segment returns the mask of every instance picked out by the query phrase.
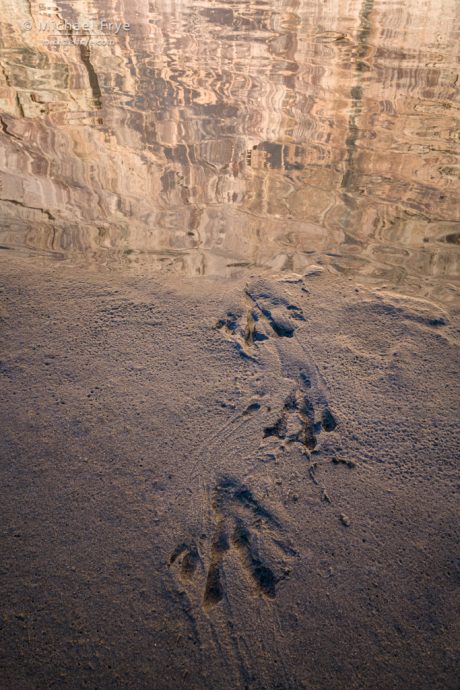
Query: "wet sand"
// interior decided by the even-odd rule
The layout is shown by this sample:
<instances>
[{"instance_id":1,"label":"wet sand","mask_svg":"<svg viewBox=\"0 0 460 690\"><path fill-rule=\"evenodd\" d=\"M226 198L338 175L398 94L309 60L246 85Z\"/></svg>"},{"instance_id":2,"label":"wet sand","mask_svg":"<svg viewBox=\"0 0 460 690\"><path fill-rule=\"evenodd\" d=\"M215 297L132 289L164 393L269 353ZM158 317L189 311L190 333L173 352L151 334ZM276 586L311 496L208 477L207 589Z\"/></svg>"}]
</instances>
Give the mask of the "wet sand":
<instances>
[{"instance_id":1,"label":"wet sand","mask_svg":"<svg viewBox=\"0 0 460 690\"><path fill-rule=\"evenodd\" d=\"M2 686L5 690L143 688L150 690L206 689L444 688L457 688L455 616L458 535L455 502L455 460L459 451L457 314L435 304L361 286L328 271L310 270L305 277L248 276L237 281L156 279L74 269L63 263L45 264L5 253L1 268L1 467L3 492L1 648Z\"/></svg>"}]
</instances>

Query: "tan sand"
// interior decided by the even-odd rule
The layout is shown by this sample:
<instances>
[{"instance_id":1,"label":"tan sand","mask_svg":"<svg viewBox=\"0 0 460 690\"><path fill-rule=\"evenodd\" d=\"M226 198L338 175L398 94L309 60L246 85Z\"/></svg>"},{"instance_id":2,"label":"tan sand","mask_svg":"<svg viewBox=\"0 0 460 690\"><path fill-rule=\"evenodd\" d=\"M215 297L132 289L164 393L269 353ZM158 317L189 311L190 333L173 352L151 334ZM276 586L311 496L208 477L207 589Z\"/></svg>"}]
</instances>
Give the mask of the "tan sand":
<instances>
[{"instance_id":1,"label":"tan sand","mask_svg":"<svg viewBox=\"0 0 460 690\"><path fill-rule=\"evenodd\" d=\"M38 265L5 252L1 270L1 480L3 488L2 573L2 689L11 690L66 688L173 690L362 688L374 690L456 688L455 588L458 577L454 458L459 455L456 314L431 303L364 288L323 270L287 282L255 276L233 281L155 279L71 269L67 264Z\"/></svg>"}]
</instances>

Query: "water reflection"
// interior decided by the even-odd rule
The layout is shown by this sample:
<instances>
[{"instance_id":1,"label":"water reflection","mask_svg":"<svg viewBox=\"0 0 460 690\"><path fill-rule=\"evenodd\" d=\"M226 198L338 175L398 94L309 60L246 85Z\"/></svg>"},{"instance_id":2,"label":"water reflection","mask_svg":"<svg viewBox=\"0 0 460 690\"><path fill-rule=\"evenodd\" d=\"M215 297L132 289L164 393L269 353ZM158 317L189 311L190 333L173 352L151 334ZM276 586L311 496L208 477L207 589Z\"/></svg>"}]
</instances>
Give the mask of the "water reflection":
<instances>
[{"instance_id":1,"label":"water reflection","mask_svg":"<svg viewBox=\"0 0 460 690\"><path fill-rule=\"evenodd\" d=\"M450 300L458 267L459 203L458 3L454 0L404 0L275 0L265 1L119 0L2 0L0 85L0 243L4 247L99 263L201 274L231 275L249 268L301 272L313 261L328 263L335 270ZM128 23L129 30L107 30L107 21Z\"/></svg>"}]
</instances>

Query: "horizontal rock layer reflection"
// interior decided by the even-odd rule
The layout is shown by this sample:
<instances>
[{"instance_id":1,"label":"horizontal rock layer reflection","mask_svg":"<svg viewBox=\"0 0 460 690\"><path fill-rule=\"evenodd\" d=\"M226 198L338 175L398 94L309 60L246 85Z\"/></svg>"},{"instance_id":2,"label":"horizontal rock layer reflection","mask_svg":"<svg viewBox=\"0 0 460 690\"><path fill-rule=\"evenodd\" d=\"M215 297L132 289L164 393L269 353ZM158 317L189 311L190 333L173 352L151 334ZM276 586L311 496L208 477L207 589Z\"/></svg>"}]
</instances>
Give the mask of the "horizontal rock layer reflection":
<instances>
[{"instance_id":1,"label":"horizontal rock layer reflection","mask_svg":"<svg viewBox=\"0 0 460 690\"><path fill-rule=\"evenodd\" d=\"M195 2L79 0L38 3L0 0L3 21L1 30L0 209L1 245L81 260L177 270L189 274L231 274L247 266L302 272L314 256L336 269L449 300L458 266L458 171L458 6L455 0L429 0L423 7L415 0L399 4L383 0L276 0L269 2ZM130 23L129 31L106 32L102 39L96 23L102 18ZM43 25L56 26L66 20L66 31L43 30ZM87 22L96 29L80 32L71 27ZM69 45L52 45L55 34Z\"/></svg>"}]
</instances>

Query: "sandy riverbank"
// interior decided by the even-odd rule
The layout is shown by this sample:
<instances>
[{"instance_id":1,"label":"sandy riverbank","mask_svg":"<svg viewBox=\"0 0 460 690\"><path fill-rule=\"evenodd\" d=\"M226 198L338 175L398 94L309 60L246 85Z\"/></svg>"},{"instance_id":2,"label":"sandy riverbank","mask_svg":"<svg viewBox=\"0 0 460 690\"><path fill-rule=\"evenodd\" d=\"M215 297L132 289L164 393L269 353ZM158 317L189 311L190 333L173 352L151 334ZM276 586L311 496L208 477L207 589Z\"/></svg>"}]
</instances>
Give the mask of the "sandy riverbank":
<instances>
[{"instance_id":1,"label":"sandy riverbank","mask_svg":"<svg viewBox=\"0 0 460 690\"><path fill-rule=\"evenodd\" d=\"M455 315L429 303L361 288L326 271L294 283L254 277L238 281L149 279L73 270L62 263L43 267L6 255L1 271L1 463L3 503L2 558L2 687L9 690L56 688L210 689L455 688L454 589L458 575L454 461L458 450Z\"/></svg>"}]
</instances>

